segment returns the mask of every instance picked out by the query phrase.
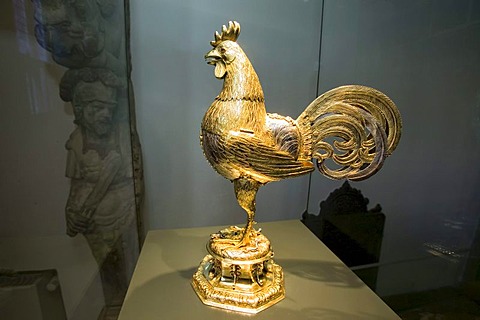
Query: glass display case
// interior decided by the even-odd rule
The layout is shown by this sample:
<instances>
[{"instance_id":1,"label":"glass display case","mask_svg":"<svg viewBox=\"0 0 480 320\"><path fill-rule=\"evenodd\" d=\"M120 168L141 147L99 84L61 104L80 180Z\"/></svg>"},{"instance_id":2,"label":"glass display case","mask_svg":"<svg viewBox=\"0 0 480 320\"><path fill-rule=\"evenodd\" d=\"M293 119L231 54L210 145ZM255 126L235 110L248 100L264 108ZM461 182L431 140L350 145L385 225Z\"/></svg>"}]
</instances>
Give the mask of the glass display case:
<instances>
[{"instance_id":1,"label":"glass display case","mask_svg":"<svg viewBox=\"0 0 480 320\"><path fill-rule=\"evenodd\" d=\"M231 183L213 172L199 145L200 125L205 112L222 87L203 57L211 48L212 33L232 19L241 23L243 29L238 41L253 64L263 86L267 111L296 118L315 97L339 85L358 84L376 88L389 96L397 105L403 120L402 138L397 149L377 174L363 182L331 181L316 173L267 185L258 193L256 219L260 224L282 220L300 220L403 319L414 319L418 314L479 316L480 312L480 199L477 195L480 130L480 4L475 0L447 1L374 1L367 0L269 1L121 1L12 0L0 3L0 70L0 123L1 169L0 280L0 314L7 312L12 320L23 309L43 304L45 295L55 292L55 303L47 304L59 319L113 319L118 314L145 235L152 230L244 224L245 214L237 204ZM51 288L35 298L16 286L24 284ZM197 238L199 255L203 256L208 234ZM37 319L52 319L39 311Z\"/></svg>"}]
</instances>

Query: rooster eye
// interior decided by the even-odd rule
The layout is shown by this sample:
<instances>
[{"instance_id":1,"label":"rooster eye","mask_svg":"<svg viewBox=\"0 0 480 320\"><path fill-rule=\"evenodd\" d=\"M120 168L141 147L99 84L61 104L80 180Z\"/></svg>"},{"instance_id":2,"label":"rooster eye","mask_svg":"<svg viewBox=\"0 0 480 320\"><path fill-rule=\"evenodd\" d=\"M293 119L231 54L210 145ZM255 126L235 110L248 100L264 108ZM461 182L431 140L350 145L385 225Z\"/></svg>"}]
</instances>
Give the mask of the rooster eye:
<instances>
[{"instance_id":1,"label":"rooster eye","mask_svg":"<svg viewBox=\"0 0 480 320\"><path fill-rule=\"evenodd\" d=\"M226 49L225 48L221 48L220 51L223 55L226 51Z\"/></svg>"}]
</instances>

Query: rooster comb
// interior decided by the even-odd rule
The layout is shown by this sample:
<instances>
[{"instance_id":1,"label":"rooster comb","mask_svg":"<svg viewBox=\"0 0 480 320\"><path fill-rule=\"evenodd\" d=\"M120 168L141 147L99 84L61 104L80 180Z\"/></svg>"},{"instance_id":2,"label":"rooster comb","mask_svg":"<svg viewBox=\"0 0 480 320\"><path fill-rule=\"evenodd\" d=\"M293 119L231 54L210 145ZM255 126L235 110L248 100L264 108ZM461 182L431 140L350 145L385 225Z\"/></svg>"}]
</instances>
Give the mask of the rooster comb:
<instances>
[{"instance_id":1,"label":"rooster comb","mask_svg":"<svg viewBox=\"0 0 480 320\"><path fill-rule=\"evenodd\" d=\"M224 24L222 28L222 33L215 32L214 36L215 40L210 42L210 44L214 47L215 47L221 42L226 40L235 41L236 41L240 33L240 25L238 22L234 21L229 21L228 29Z\"/></svg>"}]
</instances>

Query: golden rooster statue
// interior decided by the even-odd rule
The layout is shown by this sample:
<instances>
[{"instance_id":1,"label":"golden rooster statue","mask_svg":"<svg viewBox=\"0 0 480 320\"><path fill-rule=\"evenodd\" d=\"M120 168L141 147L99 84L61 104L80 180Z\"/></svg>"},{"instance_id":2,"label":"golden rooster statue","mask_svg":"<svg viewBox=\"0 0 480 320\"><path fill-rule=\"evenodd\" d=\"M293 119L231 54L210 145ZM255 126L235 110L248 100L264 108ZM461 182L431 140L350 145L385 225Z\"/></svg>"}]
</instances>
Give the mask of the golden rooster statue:
<instances>
[{"instance_id":1,"label":"golden rooster statue","mask_svg":"<svg viewBox=\"0 0 480 320\"><path fill-rule=\"evenodd\" d=\"M205 156L216 171L233 182L236 197L241 207L247 212L248 221L238 246L248 244L252 230L255 212L255 196L260 186L270 182L305 174L314 170L312 159L316 159L319 171L329 178L357 180L366 179L380 169L385 158L395 149L400 137L400 115L394 103L385 95L374 89L361 86L345 86L334 89L316 98L295 121L292 118L266 112L262 88L255 70L244 52L236 41L240 32L240 25L236 22L230 22L228 28L224 25L221 35L217 32L211 44L214 48L204 56L208 63L215 66L215 77L224 80L223 89L210 106L203 119L201 127L201 143ZM332 159L340 168L330 170L326 165L326 159ZM336 137L342 140L331 143L327 142L329 137Z\"/></svg>"},{"instance_id":2,"label":"golden rooster statue","mask_svg":"<svg viewBox=\"0 0 480 320\"><path fill-rule=\"evenodd\" d=\"M205 157L217 172L233 182L235 194L239 204L247 213L248 219L245 227L213 234L207 249L216 258L205 264L199 274L207 274L209 269L212 276L206 281L194 276L194 287L204 303L252 313L248 306L238 307L243 297L231 298L235 307L221 306L221 302L207 303L206 295L217 296L224 288L214 294L209 291L227 284L219 282L210 287L214 278L228 278L231 274L233 286L244 276L244 280L250 278L260 285L258 269L267 270L268 257L273 256L268 240L259 240L260 233L253 228L255 213L255 198L259 187L270 182L306 174L314 170L313 158L320 172L328 178L358 180L365 179L377 172L399 142L401 129L401 118L395 104L384 94L374 89L356 85L339 87L325 93L313 101L296 119L266 112L263 91L257 75L251 63L237 41L241 26L236 22L230 22L228 27L223 26L222 33L215 32L215 40L211 42L213 49L206 54L205 58L209 64L213 65L215 77L224 81L222 89L207 111L202 121L200 138ZM260 267L245 267L243 259L246 254L251 261L266 260ZM271 294L270 301L283 297L283 286L279 285L279 292ZM259 248L258 243L267 242L267 249ZM208 265L223 264L216 269ZM219 276L214 274L220 269L224 269ZM256 290L249 286L249 295ZM249 253L264 250L254 255Z\"/></svg>"}]
</instances>

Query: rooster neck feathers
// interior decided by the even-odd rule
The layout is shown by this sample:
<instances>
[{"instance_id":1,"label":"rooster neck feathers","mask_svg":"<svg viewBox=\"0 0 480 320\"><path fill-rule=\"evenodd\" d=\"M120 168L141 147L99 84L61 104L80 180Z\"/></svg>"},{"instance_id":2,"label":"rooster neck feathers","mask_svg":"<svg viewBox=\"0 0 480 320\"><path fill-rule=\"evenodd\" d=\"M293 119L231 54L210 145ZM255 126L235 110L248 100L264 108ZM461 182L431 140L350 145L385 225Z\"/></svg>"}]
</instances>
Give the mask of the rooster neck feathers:
<instances>
[{"instance_id":1,"label":"rooster neck feathers","mask_svg":"<svg viewBox=\"0 0 480 320\"><path fill-rule=\"evenodd\" d=\"M223 89L217 97L217 99L224 101L233 100L244 100L260 102L264 102L264 97L261 85L257 75L251 63L241 48L237 45L235 58L232 62L226 65L226 71L224 79Z\"/></svg>"},{"instance_id":2,"label":"rooster neck feathers","mask_svg":"<svg viewBox=\"0 0 480 320\"><path fill-rule=\"evenodd\" d=\"M236 131L244 129L259 135L263 136L265 132L265 123L267 115L265 108L263 91L257 75L251 63L244 52L236 41L240 31L240 26L234 22L229 25L228 29L224 27L221 34L215 33L215 41L211 42L213 49L207 53L205 57L208 63L215 66L215 76L220 79L224 80L223 87L220 93L210 107L205 116L202 125L202 129L214 133Z\"/></svg>"},{"instance_id":3,"label":"rooster neck feathers","mask_svg":"<svg viewBox=\"0 0 480 320\"><path fill-rule=\"evenodd\" d=\"M251 63L244 52L236 41L240 33L240 25L236 22L229 22L228 29L224 24L221 35L217 31L214 35L215 40L210 42L213 48L205 57L209 64L215 65L215 76L220 79L224 78L224 83L223 88L217 99L224 101L233 100L245 100L263 102L264 100L263 92L257 75Z\"/></svg>"}]
</instances>

